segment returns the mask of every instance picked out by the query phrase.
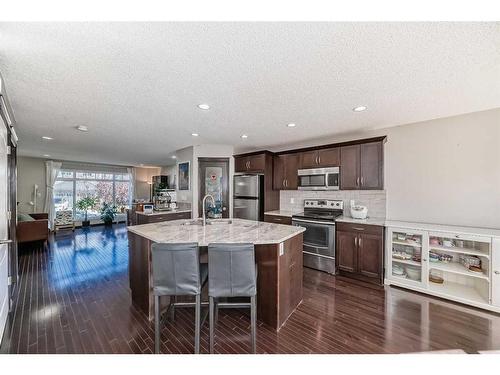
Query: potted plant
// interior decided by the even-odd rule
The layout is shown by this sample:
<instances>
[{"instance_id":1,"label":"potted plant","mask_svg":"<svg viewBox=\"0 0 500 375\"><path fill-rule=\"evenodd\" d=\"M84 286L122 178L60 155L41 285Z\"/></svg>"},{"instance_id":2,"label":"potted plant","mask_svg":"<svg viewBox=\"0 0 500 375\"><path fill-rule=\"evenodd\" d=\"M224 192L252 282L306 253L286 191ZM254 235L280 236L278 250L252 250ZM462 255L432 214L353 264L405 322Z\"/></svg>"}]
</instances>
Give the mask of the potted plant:
<instances>
[{"instance_id":1,"label":"potted plant","mask_svg":"<svg viewBox=\"0 0 500 375\"><path fill-rule=\"evenodd\" d=\"M88 209L92 208L93 207L97 204L97 199L93 197L84 197L76 202L76 208L81 211L85 211L85 218L82 222L82 227L87 227L90 225L90 221L88 219Z\"/></svg>"},{"instance_id":2,"label":"potted plant","mask_svg":"<svg viewBox=\"0 0 500 375\"><path fill-rule=\"evenodd\" d=\"M106 225L112 225L113 222L115 218L117 212L117 208L113 204L107 203L103 203L102 207L101 208L101 219L104 223Z\"/></svg>"}]
</instances>

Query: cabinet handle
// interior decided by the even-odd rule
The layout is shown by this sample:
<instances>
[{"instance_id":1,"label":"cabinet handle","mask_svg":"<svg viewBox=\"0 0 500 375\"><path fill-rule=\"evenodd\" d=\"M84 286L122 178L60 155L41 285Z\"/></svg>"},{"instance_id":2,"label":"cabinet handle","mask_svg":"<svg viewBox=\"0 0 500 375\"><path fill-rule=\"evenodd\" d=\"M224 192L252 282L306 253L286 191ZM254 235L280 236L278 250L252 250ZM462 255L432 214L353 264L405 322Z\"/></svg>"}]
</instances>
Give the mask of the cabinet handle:
<instances>
[{"instance_id":1,"label":"cabinet handle","mask_svg":"<svg viewBox=\"0 0 500 375\"><path fill-rule=\"evenodd\" d=\"M360 180L361 181L361 185L362 187L364 183L364 179L362 176Z\"/></svg>"},{"instance_id":2,"label":"cabinet handle","mask_svg":"<svg viewBox=\"0 0 500 375\"><path fill-rule=\"evenodd\" d=\"M359 177L357 177L356 180L356 186L359 186Z\"/></svg>"},{"instance_id":3,"label":"cabinet handle","mask_svg":"<svg viewBox=\"0 0 500 375\"><path fill-rule=\"evenodd\" d=\"M285 179L285 187L288 187L288 181L289 180Z\"/></svg>"},{"instance_id":4,"label":"cabinet handle","mask_svg":"<svg viewBox=\"0 0 500 375\"><path fill-rule=\"evenodd\" d=\"M355 247L357 247L357 242L358 244L357 240L358 242L358 237L355 237L354 239Z\"/></svg>"},{"instance_id":5,"label":"cabinet handle","mask_svg":"<svg viewBox=\"0 0 500 375\"><path fill-rule=\"evenodd\" d=\"M360 231L364 231L364 228L360 227L352 227L352 229Z\"/></svg>"},{"instance_id":6,"label":"cabinet handle","mask_svg":"<svg viewBox=\"0 0 500 375\"><path fill-rule=\"evenodd\" d=\"M318 156L318 164L321 164L321 158L322 157Z\"/></svg>"},{"instance_id":7,"label":"cabinet handle","mask_svg":"<svg viewBox=\"0 0 500 375\"><path fill-rule=\"evenodd\" d=\"M497 275L499 275L500 273L500 271L496 270L493 272Z\"/></svg>"},{"instance_id":8,"label":"cabinet handle","mask_svg":"<svg viewBox=\"0 0 500 375\"><path fill-rule=\"evenodd\" d=\"M283 187L285 187L285 179L283 179L282 184Z\"/></svg>"},{"instance_id":9,"label":"cabinet handle","mask_svg":"<svg viewBox=\"0 0 500 375\"><path fill-rule=\"evenodd\" d=\"M358 246L361 247L362 247L362 238L358 238Z\"/></svg>"}]
</instances>

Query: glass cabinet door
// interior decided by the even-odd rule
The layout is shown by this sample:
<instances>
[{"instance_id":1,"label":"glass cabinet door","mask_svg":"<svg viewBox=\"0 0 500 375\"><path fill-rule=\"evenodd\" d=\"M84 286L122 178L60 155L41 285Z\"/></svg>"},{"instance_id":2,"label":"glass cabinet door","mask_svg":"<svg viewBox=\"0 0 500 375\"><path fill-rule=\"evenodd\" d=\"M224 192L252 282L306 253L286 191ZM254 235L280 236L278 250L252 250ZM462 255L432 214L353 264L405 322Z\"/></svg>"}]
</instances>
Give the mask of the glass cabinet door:
<instances>
[{"instance_id":1,"label":"glass cabinet door","mask_svg":"<svg viewBox=\"0 0 500 375\"><path fill-rule=\"evenodd\" d=\"M427 250L425 233L396 228L389 228L387 241L388 247L387 252L388 262L387 277L393 281L411 285L424 287L427 282L427 255L426 257Z\"/></svg>"}]
</instances>

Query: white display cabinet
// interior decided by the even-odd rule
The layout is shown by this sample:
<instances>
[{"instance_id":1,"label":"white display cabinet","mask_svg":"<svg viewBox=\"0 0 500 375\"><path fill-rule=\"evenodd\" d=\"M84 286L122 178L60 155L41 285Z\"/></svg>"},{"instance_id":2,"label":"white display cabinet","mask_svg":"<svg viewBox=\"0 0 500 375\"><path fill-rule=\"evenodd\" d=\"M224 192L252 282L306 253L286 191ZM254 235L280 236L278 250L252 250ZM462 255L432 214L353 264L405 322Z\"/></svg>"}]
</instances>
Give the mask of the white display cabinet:
<instances>
[{"instance_id":1,"label":"white display cabinet","mask_svg":"<svg viewBox=\"0 0 500 375\"><path fill-rule=\"evenodd\" d=\"M386 230L386 260L385 283L405 287L410 289L478 307L500 312L500 238L491 236L449 231L434 230L429 224L425 230L420 226L416 225L414 229L409 226L400 227L388 226Z\"/></svg>"}]
</instances>

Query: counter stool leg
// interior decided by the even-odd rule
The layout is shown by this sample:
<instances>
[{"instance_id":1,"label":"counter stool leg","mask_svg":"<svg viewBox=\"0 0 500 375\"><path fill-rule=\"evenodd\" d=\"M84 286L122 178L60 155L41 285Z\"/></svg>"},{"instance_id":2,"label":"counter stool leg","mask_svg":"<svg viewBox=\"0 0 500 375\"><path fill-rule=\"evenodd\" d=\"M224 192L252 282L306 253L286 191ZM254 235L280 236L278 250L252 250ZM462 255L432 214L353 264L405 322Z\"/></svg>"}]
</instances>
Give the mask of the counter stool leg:
<instances>
[{"instance_id":1,"label":"counter stool leg","mask_svg":"<svg viewBox=\"0 0 500 375\"><path fill-rule=\"evenodd\" d=\"M255 355L256 351L256 336L257 324L256 320L257 308L256 296L252 296L251 299L251 337L252 351Z\"/></svg>"},{"instance_id":2,"label":"counter stool leg","mask_svg":"<svg viewBox=\"0 0 500 375\"><path fill-rule=\"evenodd\" d=\"M171 313L171 320L174 321L175 317L175 308L176 296L170 296L170 301L171 307L170 305Z\"/></svg>"},{"instance_id":3,"label":"counter stool leg","mask_svg":"<svg viewBox=\"0 0 500 375\"><path fill-rule=\"evenodd\" d=\"M195 317L195 354L199 354L200 352L200 335L201 307L201 295L199 294L197 295L196 296Z\"/></svg>"},{"instance_id":4,"label":"counter stool leg","mask_svg":"<svg viewBox=\"0 0 500 375\"><path fill-rule=\"evenodd\" d=\"M209 328L210 334L209 332L210 349L210 353L213 354L214 350L214 323L215 325L214 318L214 299L213 297L209 297Z\"/></svg>"},{"instance_id":5,"label":"counter stool leg","mask_svg":"<svg viewBox=\"0 0 500 375\"><path fill-rule=\"evenodd\" d=\"M155 318L154 316L155 324L155 354L159 354L160 352L160 336L161 338L160 329L161 329L160 322L160 296L155 296L155 307L154 305L155 313Z\"/></svg>"},{"instance_id":6,"label":"counter stool leg","mask_svg":"<svg viewBox=\"0 0 500 375\"><path fill-rule=\"evenodd\" d=\"M219 322L218 321L219 313L219 307L217 301L214 301L215 305L215 323Z\"/></svg>"}]
</instances>

